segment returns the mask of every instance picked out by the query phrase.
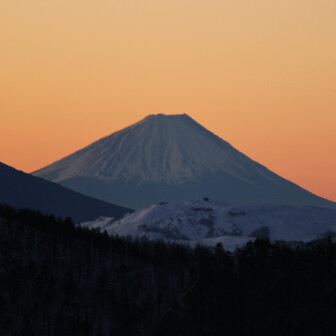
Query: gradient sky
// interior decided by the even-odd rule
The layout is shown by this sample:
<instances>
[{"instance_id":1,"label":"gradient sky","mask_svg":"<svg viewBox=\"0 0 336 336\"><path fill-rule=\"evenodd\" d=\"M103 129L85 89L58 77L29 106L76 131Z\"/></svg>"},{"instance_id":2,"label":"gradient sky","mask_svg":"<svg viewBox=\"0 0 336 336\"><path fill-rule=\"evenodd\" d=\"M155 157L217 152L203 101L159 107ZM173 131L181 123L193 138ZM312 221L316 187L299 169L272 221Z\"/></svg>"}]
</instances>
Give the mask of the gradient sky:
<instances>
[{"instance_id":1,"label":"gradient sky","mask_svg":"<svg viewBox=\"0 0 336 336\"><path fill-rule=\"evenodd\" d=\"M31 172L67 155L100 138L154 113L178 114L185 113L250 157L284 177L321 196L336 201L336 0L330 0L202 0L28 0L0 0L0 161L26 172Z\"/></svg>"}]
</instances>

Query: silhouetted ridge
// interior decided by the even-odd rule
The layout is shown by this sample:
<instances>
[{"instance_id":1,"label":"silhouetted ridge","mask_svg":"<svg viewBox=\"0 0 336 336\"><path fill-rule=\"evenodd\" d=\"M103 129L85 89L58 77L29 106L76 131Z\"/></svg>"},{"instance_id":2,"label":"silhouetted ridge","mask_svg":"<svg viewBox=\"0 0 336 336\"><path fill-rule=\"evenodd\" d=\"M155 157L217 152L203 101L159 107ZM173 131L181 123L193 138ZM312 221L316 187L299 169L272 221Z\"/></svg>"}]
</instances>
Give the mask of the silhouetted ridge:
<instances>
[{"instance_id":1,"label":"silhouetted ridge","mask_svg":"<svg viewBox=\"0 0 336 336\"><path fill-rule=\"evenodd\" d=\"M31 208L55 215L63 218L70 217L76 222L92 219L102 216L118 217L132 210L117 206L113 204L104 202L78 193L63 187L59 185L17 170L0 162L0 203L4 203L19 208Z\"/></svg>"}]
</instances>

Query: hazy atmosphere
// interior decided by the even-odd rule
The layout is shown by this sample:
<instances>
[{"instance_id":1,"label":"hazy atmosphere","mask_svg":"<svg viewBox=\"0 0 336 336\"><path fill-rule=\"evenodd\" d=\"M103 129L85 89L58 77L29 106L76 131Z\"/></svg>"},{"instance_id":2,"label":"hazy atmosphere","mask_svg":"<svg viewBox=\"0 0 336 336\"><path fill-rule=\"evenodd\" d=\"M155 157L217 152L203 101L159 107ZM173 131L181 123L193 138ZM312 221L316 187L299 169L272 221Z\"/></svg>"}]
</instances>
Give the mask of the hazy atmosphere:
<instances>
[{"instance_id":1,"label":"hazy atmosphere","mask_svg":"<svg viewBox=\"0 0 336 336\"><path fill-rule=\"evenodd\" d=\"M336 138L335 134L336 116L336 43L336 4L335 0L229 1L218 0L202 1L196 0L144 1L32 0L0 1L0 109L1 113L0 134L0 161L26 172L34 171L79 149L100 138L136 122L151 113L177 114L185 113L247 155L280 175L321 196L336 201Z\"/></svg>"},{"instance_id":2,"label":"hazy atmosphere","mask_svg":"<svg viewBox=\"0 0 336 336\"><path fill-rule=\"evenodd\" d=\"M39 336L79 335L84 336L262 336L336 335L336 19L336 0L142 0L0 0L0 336L30 335Z\"/></svg>"}]
</instances>

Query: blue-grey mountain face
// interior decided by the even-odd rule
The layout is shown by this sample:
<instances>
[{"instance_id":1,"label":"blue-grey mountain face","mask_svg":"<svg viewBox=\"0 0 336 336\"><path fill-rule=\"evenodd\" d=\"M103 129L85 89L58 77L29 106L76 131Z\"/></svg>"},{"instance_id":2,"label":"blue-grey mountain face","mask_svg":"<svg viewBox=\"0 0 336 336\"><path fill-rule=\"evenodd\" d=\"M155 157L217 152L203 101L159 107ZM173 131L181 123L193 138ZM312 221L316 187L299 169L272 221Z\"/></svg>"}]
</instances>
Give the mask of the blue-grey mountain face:
<instances>
[{"instance_id":1,"label":"blue-grey mountain face","mask_svg":"<svg viewBox=\"0 0 336 336\"><path fill-rule=\"evenodd\" d=\"M50 180L87 195L132 208L137 208L162 201L201 200L204 196L216 201L267 203L290 205L309 205L325 207L336 207L336 204L321 198L280 177L238 151L229 144L204 128L187 115L150 115L138 123L99 140L65 158L35 172L34 175Z\"/></svg>"},{"instance_id":2,"label":"blue-grey mountain face","mask_svg":"<svg viewBox=\"0 0 336 336\"><path fill-rule=\"evenodd\" d=\"M17 170L0 162L0 202L18 208L29 208L39 210L46 213L53 214L58 217L70 217L76 222L93 219L99 216L107 216L118 217L130 211L129 209L124 208L89 197L85 196L56 184Z\"/></svg>"}]
</instances>

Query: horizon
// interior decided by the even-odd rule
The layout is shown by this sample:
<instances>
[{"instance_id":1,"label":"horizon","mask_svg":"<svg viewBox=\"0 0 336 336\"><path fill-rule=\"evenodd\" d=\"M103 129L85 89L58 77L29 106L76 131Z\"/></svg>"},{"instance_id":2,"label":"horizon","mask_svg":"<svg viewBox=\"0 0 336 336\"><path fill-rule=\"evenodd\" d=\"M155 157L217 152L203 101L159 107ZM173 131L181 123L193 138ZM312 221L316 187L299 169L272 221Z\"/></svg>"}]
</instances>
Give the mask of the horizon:
<instances>
[{"instance_id":1,"label":"horizon","mask_svg":"<svg viewBox=\"0 0 336 336\"><path fill-rule=\"evenodd\" d=\"M336 73L336 45L332 42L336 39L335 1L327 0L322 3L300 0L293 2L276 0L272 2L261 0L252 5L248 0L232 3L215 0L205 3L201 1L177 0L159 2L150 0L140 4L128 1L96 3L72 0L29 1L20 0L15 2L5 2L0 5L0 37L3 47L0 57L0 108L2 120L0 127L0 161L21 171L32 172L60 159L151 114L186 114L241 152L277 174L326 199L336 202L336 134L336 97L334 93Z\"/></svg>"},{"instance_id":2,"label":"horizon","mask_svg":"<svg viewBox=\"0 0 336 336\"><path fill-rule=\"evenodd\" d=\"M324 198L330 201L336 202L336 199L334 200L323 195L317 193L309 189L304 186L299 184L298 182L287 177L282 175L268 166L252 157L247 153L243 151L228 140L223 138L211 130L207 128L192 117L186 113L173 114L163 113L151 113L153 114L148 114L126 126L120 129L118 129L111 133L100 136L86 144L85 144L80 147L73 150L72 152L64 154L63 156L56 158L42 166L41 166L36 169L30 171L26 171L23 169L13 166L8 163L1 161L4 163L18 170L20 170L26 173L31 174L36 171L56 162L84 148L89 146L94 143L102 139L110 136L115 133L119 132L128 127L143 121L148 118L154 116L186 116L190 118L224 141L228 143L241 153L247 156L251 159L257 162L278 175L290 181L320 197Z\"/></svg>"}]
</instances>

